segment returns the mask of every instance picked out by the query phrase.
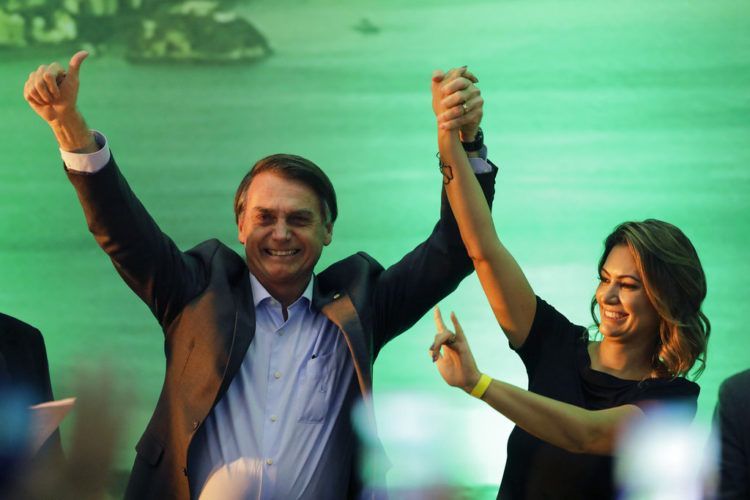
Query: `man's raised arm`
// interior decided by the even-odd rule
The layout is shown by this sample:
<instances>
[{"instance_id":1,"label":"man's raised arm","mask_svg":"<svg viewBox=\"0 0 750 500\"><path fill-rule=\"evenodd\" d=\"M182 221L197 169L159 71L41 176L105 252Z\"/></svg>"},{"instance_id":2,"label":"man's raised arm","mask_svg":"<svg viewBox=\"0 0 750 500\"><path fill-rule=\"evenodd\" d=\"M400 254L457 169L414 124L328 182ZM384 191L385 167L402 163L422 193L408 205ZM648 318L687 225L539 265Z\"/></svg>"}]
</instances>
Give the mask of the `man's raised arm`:
<instances>
[{"instance_id":1,"label":"man's raised arm","mask_svg":"<svg viewBox=\"0 0 750 500\"><path fill-rule=\"evenodd\" d=\"M198 258L181 252L170 238L163 233L133 192L112 158L104 137L90 130L77 107L80 66L89 54L81 50L71 58L67 72L59 63L43 65L29 75L24 88L24 96L32 108L52 129L59 144L69 179L76 190L89 229L102 249L110 256L116 269L127 284L148 306L162 325L168 324L178 313L184 304L203 287L201 263Z\"/></svg>"}]
</instances>

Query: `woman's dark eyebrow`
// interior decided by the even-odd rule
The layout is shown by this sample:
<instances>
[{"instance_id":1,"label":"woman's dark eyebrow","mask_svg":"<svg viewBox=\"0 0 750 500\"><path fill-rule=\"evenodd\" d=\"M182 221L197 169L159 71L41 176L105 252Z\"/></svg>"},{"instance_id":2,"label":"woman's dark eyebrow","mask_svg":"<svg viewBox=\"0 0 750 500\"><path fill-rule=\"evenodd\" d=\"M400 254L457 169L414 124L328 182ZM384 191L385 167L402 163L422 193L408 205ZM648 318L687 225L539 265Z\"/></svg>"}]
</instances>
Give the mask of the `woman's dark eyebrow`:
<instances>
[{"instance_id":1,"label":"woman's dark eyebrow","mask_svg":"<svg viewBox=\"0 0 750 500\"><path fill-rule=\"evenodd\" d=\"M619 276L619 278L629 278L639 283L642 283L640 279L638 277L631 275L626 275L628 274Z\"/></svg>"},{"instance_id":2,"label":"woman's dark eyebrow","mask_svg":"<svg viewBox=\"0 0 750 500\"><path fill-rule=\"evenodd\" d=\"M638 277L632 275L626 274L622 275L616 276L616 278L629 278L639 283L643 283L642 282ZM600 271L602 273L606 274L607 276L611 276L611 272L610 274L606 269L602 267Z\"/></svg>"}]
</instances>

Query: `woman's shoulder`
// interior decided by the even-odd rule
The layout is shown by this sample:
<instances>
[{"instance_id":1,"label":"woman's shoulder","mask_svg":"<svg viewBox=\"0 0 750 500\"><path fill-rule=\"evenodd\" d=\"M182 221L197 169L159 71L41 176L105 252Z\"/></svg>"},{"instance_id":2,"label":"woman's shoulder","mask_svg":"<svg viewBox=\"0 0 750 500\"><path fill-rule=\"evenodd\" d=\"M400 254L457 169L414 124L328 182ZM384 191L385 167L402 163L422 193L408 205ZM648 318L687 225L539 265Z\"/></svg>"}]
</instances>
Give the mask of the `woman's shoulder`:
<instances>
[{"instance_id":1,"label":"woman's shoulder","mask_svg":"<svg viewBox=\"0 0 750 500\"><path fill-rule=\"evenodd\" d=\"M640 392L640 399L659 400L696 400L700 392L700 386L695 382L682 377L677 377L671 378L668 377L664 378L653 378L645 380L639 384Z\"/></svg>"},{"instance_id":2,"label":"woman's shoulder","mask_svg":"<svg viewBox=\"0 0 750 500\"><path fill-rule=\"evenodd\" d=\"M666 408L672 411L677 411L687 417L692 419L697 411L697 401L700 389L698 384L683 377L673 378L652 378L639 383L639 389L632 403L648 414L662 411Z\"/></svg>"},{"instance_id":3,"label":"woman's shoulder","mask_svg":"<svg viewBox=\"0 0 750 500\"><path fill-rule=\"evenodd\" d=\"M578 332L585 330L584 326L577 325L572 322L563 314L539 296L536 296L536 309L531 328L531 331L539 330L546 331L554 330L558 331L565 330L574 330Z\"/></svg>"},{"instance_id":4,"label":"woman's shoulder","mask_svg":"<svg viewBox=\"0 0 750 500\"><path fill-rule=\"evenodd\" d=\"M565 316L537 295L536 299L537 303L534 318L528 335L524 343L515 350L527 364L535 360L539 361L543 358L559 359L565 357L565 353L572 354L579 348L581 344L587 342L588 338L587 330L582 326L574 324Z\"/></svg>"}]
</instances>

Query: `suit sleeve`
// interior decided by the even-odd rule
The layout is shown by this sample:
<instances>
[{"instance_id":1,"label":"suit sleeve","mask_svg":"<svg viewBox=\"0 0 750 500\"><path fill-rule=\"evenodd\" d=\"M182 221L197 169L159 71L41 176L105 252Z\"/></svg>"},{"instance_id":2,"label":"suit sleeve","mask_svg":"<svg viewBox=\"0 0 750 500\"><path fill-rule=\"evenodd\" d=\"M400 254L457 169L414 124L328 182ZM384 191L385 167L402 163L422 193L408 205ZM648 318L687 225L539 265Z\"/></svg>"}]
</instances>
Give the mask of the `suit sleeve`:
<instances>
[{"instance_id":1,"label":"suit sleeve","mask_svg":"<svg viewBox=\"0 0 750 500\"><path fill-rule=\"evenodd\" d=\"M181 252L170 238L162 232L132 191L116 164L112 156L107 165L96 173L90 174L68 170L67 175L75 188L86 218L89 229L102 249L108 254L118 272L127 284L147 305L164 328L177 315L186 302L200 291L205 281L205 271L199 259Z\"/></svg>"},{"instance_id":2,"label":"suit sleeve","mask_svg":"<svg viewBox=\"0 0 750 500\"><path fill-rule=\"evenodd\" d=\"M379 349L387 342L412 326L432 307L455 290L461 281L473 271L473 264L464 247L457 224L450 207L445 191L442 189L440 218L429 237L395 264L387 269L379 276L373 298L375 336ZM494 197L494 182L497 172L497 167L490 163L492 167L491 172L476 175L490 208Z\"/></svg>"}]
</instances>

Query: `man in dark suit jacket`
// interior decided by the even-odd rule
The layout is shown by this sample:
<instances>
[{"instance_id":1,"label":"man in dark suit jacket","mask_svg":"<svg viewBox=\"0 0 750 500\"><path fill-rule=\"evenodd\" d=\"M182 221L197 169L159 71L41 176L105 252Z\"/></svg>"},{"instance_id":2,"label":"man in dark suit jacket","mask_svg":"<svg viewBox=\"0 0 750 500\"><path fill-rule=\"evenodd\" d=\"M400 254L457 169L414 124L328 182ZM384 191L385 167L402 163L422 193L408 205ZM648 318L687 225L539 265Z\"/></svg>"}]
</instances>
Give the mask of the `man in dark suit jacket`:
<instances>
[{"instance_id":1,"label":"man in dark suit jacket","mask_svg":"<svg viewBox=\"0 0 750 500\"><path fill-rule=\"evenodd\" d=\"M20 395L31 405L53 400L47 356L43 338L38 329L10 316L0 313L0 395ZM63 457L59 431L55 431L39 451L37 458L51 459L56 463L60 463Z\"/></svg>"},{"instance_id":2,"label":"man in dark suit jacket","mask_svg":"<svg viewBox=\"0 0 750 500\"><path fill-rule=\"evenodd\" d=\"M312 276L323 247L330 243L337 210L334 190L325 174L309 160L291 155L276 155L260 160L242 181L235 199L239 239L245 248L245 260L217 240L209 240L184 253L161 231L137 199L114 162L103 135L91 133L76 108L79 69L85 52L72 57L67 75L58 64L40 67L28 79L24 94L35 111L51 125L62 151L67 170L83 207L89 228L128 285L146 302L164 330L167 365L164 385L151 421L136 447L137 454L127 493L128 498L223 498L272 496L276 498L360 498L363 490L358 471L357 441L349 419L350 407L362 400L371 423L375 420L370 401L373 361L385 343L411 327L433 305L452 291L473 268L444 195L440 220L428 239L387 270L365 253L357 253ZM471 75L461 68L446 75L446 94L455 104L455 115L445 116L460 132L472 157L485 150L476 142L483 104ZM491 201L496 168L481 159L475 160L486 197Z\"/></svg>"},{"instance_id":3,"label":"man in dark suit jacket","mask_svg":"<svg viewBox=\"0 0 750 500\"><path fill-rule=\"evenodd\" d=\"M721 454L720 465L720 493L719 498L723 500L737 500L750 498L750 369L729 377L720 386L718 401L714 417L716 427L720 435Z\"/></svg>"}]
</instances>

